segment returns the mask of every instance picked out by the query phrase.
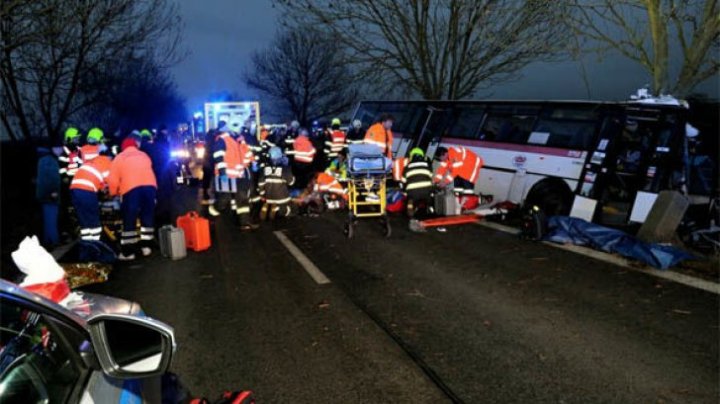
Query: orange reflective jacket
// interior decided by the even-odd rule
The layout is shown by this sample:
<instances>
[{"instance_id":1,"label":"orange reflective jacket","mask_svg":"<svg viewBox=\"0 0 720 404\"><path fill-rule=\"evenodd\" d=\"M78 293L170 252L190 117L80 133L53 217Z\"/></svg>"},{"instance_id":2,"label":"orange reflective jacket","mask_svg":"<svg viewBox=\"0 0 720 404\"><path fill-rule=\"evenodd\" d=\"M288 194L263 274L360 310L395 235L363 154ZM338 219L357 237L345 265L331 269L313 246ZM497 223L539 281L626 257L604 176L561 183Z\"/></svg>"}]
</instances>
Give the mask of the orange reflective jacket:
<instances>
[{"instance_id":1,"label":"orange reflective jacket","mask_svg":"<svg viewBox=\"0 0 720 404\"><path fill-rule=\"evenodd\" d=\"M408 163L408 158L398 158L393 161L393 165L392 169L393 179L396 181L401 181L402 179L403 173Z\"/></svg>"},{"instance_id":2,"label":"orange reflective jacket","mask_svg":"<svg viewBox=\"0 0 720 404\"><path fill-rule=\"evenodd\" d=\"M116 156L112 162L107 180L108 188L110 195L123 195L135 188L142 186L150 186L157 187L156 179L152 169L152 163L147 154L141 151L136 146L130 146Z\"/></svg>"},{"instance_id":3,"label":"orange reflective jacket","mask_svg":"<svg viewBox=\"0 0 720 404\"><path fill-rule=\"evenodd\" d=\"M314 191L324 193L330 193L338 195L345 196L346 191L335 177L326 173L322 172L318 173L314 187Z\"/></svg>"},{"instance_id":4,"label":"orange reflective jacket","mask_svg":"<svg viewBox=\"0 0 720 404\"><path fill-rule=\"evenodd\" d=\"M88 144L81 147L79 151L82 159L82 163L84 164L100 155L100 149L99 145L92 145Z\"/></svg>"},{"instance_id":5,"label":"orange reflective jacket","mask_svg":"<svg viewBox=\"0 0 720 404\"><path fill-rule=\"evenodd\" d=\"M309 164L313 162L316 152L316 150L309 138L307 136L301 135L296 138L294 142L293 151L290 153L294 155L294 161Z\"/></svg>"},{"instance_id":6,"label":"orange reflective jacket","mask_svg":"<svg viewBox=\"0 0 720 404\"><path fill-rule=\"evenodd\" d=\"M386 130L381 122L378 122L369 127L365 135L364 142L378 146L387 157L392 158L392 151L393 135L391 130Z\"/></svg>"},{"instance_id":7,"label":"orange reflective jacket","mask_svg":"<svg viewBox=\"0 0 720 404\"><path fill-rule=\"evenodd\" d=\"M87 162L79 168L70 185L70 189L79 189L94 192L98 192L106 187L106 180L110 172L112 161L108 156L99 156Z\"/></svg>"},{"instance_id":8,"label":"orange reflective jacket","mask_svg":"<svg viewBox=\"0 0 720 404\"><path fill-rule=\"evenodd\" d=\"M455 177L460 177L474 184L478 178L480 170L483 165L483 159L473 152L463 147L450 147L448 150L448 157L446 161L441 163L434 177L434 182L445 184L452 182Z\"/></svg>"}]
</instances>

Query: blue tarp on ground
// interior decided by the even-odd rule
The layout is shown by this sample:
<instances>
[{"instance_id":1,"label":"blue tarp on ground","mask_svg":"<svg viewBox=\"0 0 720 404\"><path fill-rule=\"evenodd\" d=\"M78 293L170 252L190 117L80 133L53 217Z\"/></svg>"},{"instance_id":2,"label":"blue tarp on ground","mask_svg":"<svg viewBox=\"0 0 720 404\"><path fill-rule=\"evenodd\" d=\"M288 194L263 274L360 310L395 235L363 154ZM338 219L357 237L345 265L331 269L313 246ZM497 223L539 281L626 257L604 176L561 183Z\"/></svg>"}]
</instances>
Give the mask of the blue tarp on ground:
<instances>
[{"instance_id":1,"label":"blue tarp on ground","mask_svg":"<svg viewBox=\"0 0 720 404\"><path fill-rule=\"evenodd\" d=\"M548 233L545 237L545 240L563 244L567 243L589 247L611 253L616 253L628 258L632 258L659 269L666 269L673 266L686 259L695 259L692 255L680 249L668 246L646 243L619 230L608 228L576 218L561 216L553 216L548 219Z\"/></svg>"}]
</instances>

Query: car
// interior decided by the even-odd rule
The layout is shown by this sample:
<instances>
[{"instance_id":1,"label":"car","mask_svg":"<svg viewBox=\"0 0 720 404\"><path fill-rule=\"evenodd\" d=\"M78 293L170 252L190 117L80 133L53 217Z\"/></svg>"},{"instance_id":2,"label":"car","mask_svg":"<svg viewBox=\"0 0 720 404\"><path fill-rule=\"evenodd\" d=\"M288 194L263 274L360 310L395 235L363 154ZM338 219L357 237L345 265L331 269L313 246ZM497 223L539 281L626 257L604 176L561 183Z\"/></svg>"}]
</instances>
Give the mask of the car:
<instances>
[{"instance_id":1,"label":"car","mask_svg":"<svg viewBox=\"0 0 720 404\"><path fill-rule=\"evenodd\" d=\"M102 295L81 293L82 300L68 308L30 292L8 281L0 280L0 400L3 404L18 403L93 403L168 402L168 378L177 379L168 372L176 349L173 327L145 315L138 303ZM178 397L183 394L178 382L173 394Z\"/></svg>"}]
</instances>

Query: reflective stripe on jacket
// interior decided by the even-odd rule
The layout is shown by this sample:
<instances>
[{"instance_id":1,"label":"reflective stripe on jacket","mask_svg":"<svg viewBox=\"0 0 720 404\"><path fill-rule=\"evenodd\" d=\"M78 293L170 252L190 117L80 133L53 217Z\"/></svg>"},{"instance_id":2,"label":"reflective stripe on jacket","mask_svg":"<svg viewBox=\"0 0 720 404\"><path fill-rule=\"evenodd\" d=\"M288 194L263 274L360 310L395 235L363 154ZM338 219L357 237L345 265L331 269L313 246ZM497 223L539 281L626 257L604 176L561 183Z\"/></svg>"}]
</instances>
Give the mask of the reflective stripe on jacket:
<instances>
[{"instance_id":1,"label":"reflective stripe on jacket","mask_svg":"<svg viewBox=\"0 0 720 404\"><path fill-rule=\"evenodd\" d=\"M94 192L98 192L102 190L106 187L106 180L109 175L112 161L108 156L99 156L86 162L79 168L70 185L70 189L79 189Z\"/></svg>"}]
</instances>

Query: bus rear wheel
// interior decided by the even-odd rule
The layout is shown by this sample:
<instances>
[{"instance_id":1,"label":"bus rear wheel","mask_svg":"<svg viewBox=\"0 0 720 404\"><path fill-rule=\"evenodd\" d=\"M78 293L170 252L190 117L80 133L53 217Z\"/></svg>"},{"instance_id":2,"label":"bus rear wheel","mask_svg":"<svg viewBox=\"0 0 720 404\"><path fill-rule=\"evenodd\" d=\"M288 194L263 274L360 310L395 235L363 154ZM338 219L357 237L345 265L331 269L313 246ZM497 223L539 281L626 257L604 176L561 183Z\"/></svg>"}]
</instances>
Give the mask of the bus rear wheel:
<instances>
[{"instance_id":1,"label":"bus rear wheel","mask_svg":"<svg viewBox=\"0 0 720 404\"><path fill-rule=\"evenodd\" d=\"M545 212L546 216L554 216L556 215L565 216L569 214L572 206L573 194L566 182L558 178L547 178L540 181L533 186L526 198L523 205L523 211L525 211L533 206L537 206Z\"/></svg>"}]
</instances>

